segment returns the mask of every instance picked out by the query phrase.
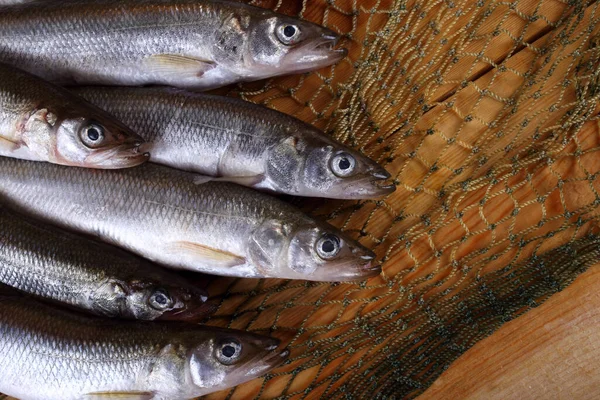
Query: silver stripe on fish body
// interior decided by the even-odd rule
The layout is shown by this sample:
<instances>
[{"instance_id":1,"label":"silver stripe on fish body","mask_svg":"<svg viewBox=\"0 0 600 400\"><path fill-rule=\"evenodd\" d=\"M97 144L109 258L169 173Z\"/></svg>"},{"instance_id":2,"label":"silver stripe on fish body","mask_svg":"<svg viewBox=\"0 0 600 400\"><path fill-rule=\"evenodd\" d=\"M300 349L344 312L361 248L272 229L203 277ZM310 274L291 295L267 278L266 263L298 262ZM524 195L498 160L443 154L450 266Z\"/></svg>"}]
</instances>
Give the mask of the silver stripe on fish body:
<instances>
[{"instance_id":1,"label":"silver stripe on fish body","mask_svg":"<svg viewBox=\"0 0 600 400\"><path fill-rule=\"evenodd\" d=\"M278 14L271 11L231 1L215 0L66 0L61 1L47 0L28 4L0 7L0 60L18 66L47 79L61 83L124 85L139 85L158 84L197 89L208 89L236 82L256 80L274 76L311 71L337 62L347 55L346 49L333 50L340 36L329 30L308 22Z\"/></svg>"},{"instance_id":2,"label":"silver stripe on fish body","mask_svg":"<svg viewBox=\"0 0 600 400\"><path fill-rule=\"evenodd\" d=\"M206 304L207 296L205 291L190 285L182 278L159 267L123 251L35 222L17 216L4 208L0 208L0 282L24 292L44 299L63 303L101 316L149 320L200 320L213 310L213 306Z\"/></svg>"},{"instance_id":3,"label":"silver stripe on fish body","mask_svg":"<svg viewBox=\"0 0 600 400\"><path fill-rule=\"evenodd\" d=\"M237 99L163 88L133 88L89 87L71 89L78 95L116 116L150 143L148 148L153 162L205 175L218 177L257 189L293 195L346 199L361 199L381 197L394 191L396 186L382 182L391 176L384 168L360 153L329 138L312 126L288 115Z\"/></svg>"},{"instance_id":4,"label":"silver stripe on fish body","mask_svg":"<svg viewBox=\"0 0 600 400\"><path fill-rule=\"evenodd\" d=\"M14 5L26 3L35 1L37 0L0 0L0 6L9 5Z\"/></svg>"},{"instance_id":5,"label":"silver stripe on fish body","mask_svg":"<svg viewBox=\"0 0 600 400\"><path fill-rule=\"evenodd\" d=\"M316 221L293 207L271 196L228 182L213 182L206 178L200 180L196 175L150 163L135 168L107 171L65 167L0 157L0 201L23 212L64 227L91 234L166 266L224 276L285 278L324 281L340 281L365 279L380 273L380 267L372 265L375 254L328 224Z\"/></svg>"},{"instance_id":6,"label":"silver stripe on fish body","mask_svg":"<svg viewBox=\"0 0 600 400\"><path fill-rule=\"evenodd\" d=\"M51 162L64 165L106 169L134 167L148 160L148 155L138 151L143 142L142 138L107 113L70 92L14 67L0 63L0 155L31 160Z\"/></svg>"},{"instance_id":7,"label":"silver stripe on fish body","mask_svg":"<svg viewBox=\"0 0 600 400\"><path fill-rule=\"evenodd\" d=\"M50 306L13 294L0 294L0 391L23 400L68 400L125 398L129 399L166 400L189 399L237 385L260 376L283 363L288 355L287 351L277 351L278 340L246 332L187 324L125 321L109 320L85 316Z\"/></svg>"}]
</instances>

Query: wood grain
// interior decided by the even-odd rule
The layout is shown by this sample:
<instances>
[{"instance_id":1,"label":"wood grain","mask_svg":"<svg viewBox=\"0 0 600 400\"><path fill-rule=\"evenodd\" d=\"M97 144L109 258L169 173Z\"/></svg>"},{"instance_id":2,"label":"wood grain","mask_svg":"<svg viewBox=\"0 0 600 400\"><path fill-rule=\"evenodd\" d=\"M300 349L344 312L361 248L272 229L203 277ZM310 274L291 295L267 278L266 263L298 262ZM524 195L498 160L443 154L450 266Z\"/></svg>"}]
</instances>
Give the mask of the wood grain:
<instances>
[{"instance_id":1,"label":"wood grain","mask_svg":"<svg viewBox=\"0 0 600 400\"><path fill-rule=\"evenodd\" d=\"M493 335L481 341L462 355L418 400L439 399L594 399L600 398L600 375L598 371L600 356L600 284L600 265L596 265L582 275L564 291L553 296L538 308L504 325Z\"/></svg>"},{"instance_id":2,"label":"wood grain","mask_svg":"<svg viewBox=\"0 0 600 400\"><path fill-rule=\"evenodd\" d=\"M494 52L485 54L492 62L481 62L471 71L450 69L442 80L449 84L438 93L427 90L439 86L431 74L443 64L425 63L410 58L416 53L410 43L402 41L398 67L390 66L394 59L383 58L371 74L356 74L356 80L364 83L359 94L369 102L351 101L352 107L340 110L334 115L339 123L347 123L352 129L339 129L335 132L363 132L367 136L355 135L359 147L370 142L374 131L369 124L383 132L381 146L393 148L388 166L401 183L396 193L379 203L367 203L350 218L343 211L335 223L350 230L363 228L367 234L362 243L387 253L383 276L370 281L365 289L343 285L330 293L328 287L300 288L303 303L325 295L328 303L320 305L301 326L303 334L294 339L292 350L293 362L277 371L260 392L263 379L239 387L229 399L243 399L257 393L263 398L275 398L284 393L291 398L302 398L308 390L308 398L327 398L330 375L341 375L331 386L332 390L357 375L359 359L362 369L379 363L374 354L358 353L356 357L338 360L326 365L309 365L299 356L306 353L305 343L336 335L357 327L352 320L369 311L389 306L409 312L417 307L418 297L409 302L388 284L397 280L405 288L418 280L425 286L443 279L444 283L422 297L427 300L448 289L458 290L478 273L503 267L514 260L528 258L539 242L534 242L519 251L507 238L513 236L528 240L555 229L564 222L563 214L585 208L594 198L587 181L569 183L574 189L557 190L557 178L582 177L600 170L600 160L597 156L598 125L589 120L566 150L553 152L559 162L545 167L524 168L514 175L495 184L490 182L469 190L451 202L451 206L465 215L457 218L450 214L442 229L436 231L421 224L423 214L439 201L440 190L474 175L479 176L485 171L474 154L490 154L486 166L509 159L504 149L508 140L517 150L529 145L537 127L541 132L556 126L573 107L576 87L559 84L572 75L579 59L573 53L576 48L598 33L599 25L588 33L586 24L597 15L597 7L591 5L581 23L553 30L552 24L534 23L520 40L509 39L511 35L521 36L523 25L515 15L508 13L502 31L511 34L487 35L498 22L492 17L476 31L483 40L471 42L466 35L450 42L462 57L473 57L472 49L478 46ZM295 318L300 312L291 309L275 314L281 306L276 304L249 322L236 317L235 327L265 328L276 324L280 329L273 333L288 342L286 335L298 328ZM425 17L421 22L419 13L398 17L416 32L415 47L422 37L425 44L432 32L414 26L430 26L424 22L452 20L454 12L443 7L441 2L431 2L422 10ZM290 84L278 80L281 85L247 98L285 111L314 123L310 116L293 110L297 107L282 90L281 97L276 93ZM516 2L522 11L526 5L538 5L549 21L571 12L563 1L556 15L546 11L557 11L555 1L525 1ZM568 229L543 244L546 250L588 231L586 226ZM299 84L292 97L300 104L313 103L312 91ZM540 98L556 105L557 112L549 113L531 109ZM445 149L442 167L432 174L433 159L441 158L436 139ZM501 256L494 263L487 263L488 255L478 251L491 246ZM268 295L261 292L247 303L249 309L263 303ZM409 120L413 127L412 134L404 138L400 124ZM341 299L353 299L358 307L341 311ZM558 34L563 32L569 40L563 46L553 45ZM416 105L422 95L432 107L426 111ZM525 88L525 73L532 71L530 77L541 78ZM252 282L236 283L236 290L248 291ZM408 247L403 233L414 230L414 239ZM580 157L565 156L575 150L575 143L585 154ZM295 299L297 294L291 288L278 294ZM507 113L507 100L523 106ZM406 65L406 80L398 80L400 74L395 71ZM490 46L486 39L506 41L502 46ZM507 126L502 140L495 138L501 126ZM542 49L546 52L548 61L538 63ZM404 218L391 225L391 220L401 212ZM224 399L229 393L219 393L209 398ZM425 215L432 220L441 219L438 213ZM384 82L374 79L385 70ZM502 70L492 64L504 59ZM503 15L504 2L494 12ZM529 114L538 119L522 123ZM334 324L339 330L327 330L327 324ZM525 211L511 217L514 208ZM552 66L551 79L543 79ZM430 127L434 132L422 142ZM380 149L372 149L374 155L381 155ZM539 228L542 219L550 222ZM291 378L293 370L302 371ZM396 117L404 109L404 118ZM465 11L477 14L473 8ZM444 103L432 104L442 99Z\"/></svg>"},{"instance_id":3,"label":"wood grain","mask_svg":"<svg viewBox=\"0 0 600 400\"><path fill-rule=\"evenodd\" d=\"M560 32L569 32L570 43L565 46L560 46L554 31L543 36L533 43L508 59L501 70L494 68L482 75L442 103L435 106L421 117L415 124L415 134L409 139L404 139L395 146L397 157L393 164L403 164L398 179L402 185L392 201L406 202L418 188L431 196L410 203L405 209L405 213L420 215L426 212L436 200L440 190L468 179L474 179L486 173L492 167L505 162L527 147L542 141L546 132L558 130L560 122L567 112L573 112L576 102L575 85L564 86L565 76L573 76L578 59L572 54L600 30L600 26L589 24L598 14L598 5L592 5L586 11L584 19L575 27L562 27ZM540 66L539 49L550 49L548 61ZM514 110L507 106L507 99L517 102ZM439 169L431 175L431 168L435 164ZM535 83L525 86L526 78ZM414 221L408 220L404 223L408 226ZM502 132L502 138L497 137L498 132ZM505 152L508 147L515 150ZM426 131L434 131L429 136ZM458 169L463 171L456 175Z\"/></svg>"}]
</instances>

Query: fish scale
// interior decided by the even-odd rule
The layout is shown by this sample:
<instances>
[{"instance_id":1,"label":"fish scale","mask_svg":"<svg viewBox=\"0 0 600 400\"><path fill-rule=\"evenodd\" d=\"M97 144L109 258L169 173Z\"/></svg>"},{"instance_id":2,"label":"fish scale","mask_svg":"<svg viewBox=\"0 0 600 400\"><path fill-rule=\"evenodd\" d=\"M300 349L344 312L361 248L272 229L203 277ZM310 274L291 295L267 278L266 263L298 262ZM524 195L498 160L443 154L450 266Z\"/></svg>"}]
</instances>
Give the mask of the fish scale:
<instances>
[{"instance_id":1,"label":"fish scale","mask_svg":"<svg viewBox=\"0 0 600 400\"><path fill-rule=\"evenodd\" d=\"M107 88L90 87L71 89L77 94L114 115L135 131L140 133L150 144L148 148L152 162L204 175L213 176L263 190L294 195L340 198L369 198L382 196L395 190L392 185L378 187L377 183L390 176L384 169L363 155L331 139L314 127L285 114L237 99L161 88ZM356 169L346 177L341 177L332 170L333 159L340 154L355 159Z\"/></svg>"},{"instance_id":2,"label":"fish scale","mask_svg":"<svg viewBox=\"0 0 600 400\"><path fill-rule=\"evenodd\" d=\"M61 83L74 83L132 85L158 84L199 89L207 89L241 81L254 80L289 73L312 70L335 63L348 53L331 49L339 37L332 31L307 22L277 14L271 11L231 1L215 0L118 0L103 0L91 2L81 0L49 1L0 8L0 60L23 68L47 79ZM302 44L277 42L277 28L267 23L274 18L280 20L277 26L295 25L303 29ZM273 64L273 56L279 61Z\"/></svg>"},{"instance_id":3,"label":"fish scale","mask_svg":"<svg viewBox=\"0 0 600 400\"><path fill-rule=\"evenodd\" d=\"M2 363L3 382L13 382L17 378L15 385L28 394L22 398L33 398L32 393L41 388L30 385L41 378L47 392L38 393L39 398L55 395L61 396L65 399L76 398L72 395L73 381L81 384L84 393L98 387L108 379L118 381L119 376L132 376L134 370L139 369L143 362L147 363L155 351L153 345L139 345L149 336L139 331L127 330L129 337L125 338L125 329L120 330L121 337L115 342L121 346L114 346L111 342L108 347L103 341L106 336L96 329L94 339L82 341L76 337L72 337L67 341L57 341L56 337L61 336L61 332L69 332L79 328L82 336L90 335L90 329L84 329L83 323L63 318L54 322L35 309L26 308L21 304L5 304L10 301L3 301L0 310L0 322L3 346L2 353L5 359L11 358L12 362ZM90 362L95 365L93 373L89 374ZM8 393L19 395L13 391L9 388ZM12 316L11 311L21 314ZM59 318L65 316L58 313Z\"/></svg>"},{"instance_id":4,"label":"fish scale","mask_svg":"<svg viewBox=\"0 0 600 400\"><path fill-rule=\"evenodd\" d=\"M226 385L242 383L282 363L289 353L274 351L279 341L246 332L190 325L126 322L121 322L92 318L51 307L13 294L3 293L0 298L0 391L25 400L63 400L80 399L87 394L99 392L141 394L156 400L168 400L186 399L212 392ZM229 342L234 340L239 344L241 353L232 365L224 365L218 361L215 352L222 341ZM221 378L201 382L194 378L205 371Z\"/></svg>"},{"instance_id":5,"label":"fish scale","mask_svg":"<svg viewBox=\"0 0 600 400\"><path fill-rule=\"evenodd\" d=\"M191 309L202 306L207 293L188 284L184 280L134 256L72 234L27 221L9 212L4 207L0 209L0 282L27 293L49 300L66 304L101 315L151 319L164 317L169 314L168 308L162 312L155 310L142 298L138 300L132 297L137 294L149 296L159 288L169 294L175 303L180 302L178 307ZM128 294L134 305L145 310L138 313L120 303L121 299L103 291L103 287L111 282L118 282ZM191 296L186 300L182 299L184 294ZM108 305L104 304L108 297Z\"/></svg>"},{"instance_id":6,"label":"fish scale","mask_svg":"<svg viewBox=\"0 0 600 400\"><path fill-rule=\"evenodd\" d=\"M0 63L0 155L5 156L70 165L100 168L121 168L134 166L147 161L147 156L137 150L143 142L140 137L108 114L68 91L12 66ZM84 138L86 129L94 129L98 135L92 144Z\"/></svg>"},{"instance_id":7,"label":"fish scale","mask_svg":"<svg viewBox=\"0 0 600 400\"><path fill-rule=\"evenodd\" d=\"M153 164L146 164L137 168L107 171L65 167L5 158L0 160L0 201L10 207L60 226L96 236L105 241L122 247L132 252L170 267L228 276L251 277L273 277L297 279L330 280L363 279L378 273L380 268L371 266L373 253L326 223L318 222L291 206L273 197L231 183L210 181L198 184L196 175ZM330 258L317 258L317 243L321 240L336 240L340 253Z\"/></svg>"}]
</instances>

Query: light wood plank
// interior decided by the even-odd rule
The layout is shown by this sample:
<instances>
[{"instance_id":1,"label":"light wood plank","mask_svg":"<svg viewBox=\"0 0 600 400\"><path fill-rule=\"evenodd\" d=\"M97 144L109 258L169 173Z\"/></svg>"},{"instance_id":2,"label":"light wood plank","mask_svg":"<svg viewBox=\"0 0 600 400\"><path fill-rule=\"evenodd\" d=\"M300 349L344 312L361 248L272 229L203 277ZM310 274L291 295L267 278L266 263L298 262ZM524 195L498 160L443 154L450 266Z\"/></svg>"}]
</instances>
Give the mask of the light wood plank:
<instances>
[{"instance_id":1,"label":"light wood plank","mask_svg":"<svg viewBox=\"0 0 600 400\"><path fill-rule=\"evenodd\" d=\"M451 399L525 399L597 399L600 395L600 325L600 264L582 275L564 291L553 296L541 306L506 324L491 336L481 341L468 351L421 396L418 400Z\"/></svg>"},{"instance_id":2,"label":"light wood plank","mask_svg":"<svg viewBox=\"0 0 600 400\"><path fill-rule=\"evenodd\" d=\"M398 309L405 304L395 287L391 289L386 282L396 276L403 276L402 283L408 284L418 278L431 274L437 279L446 278L444 286L433 290L426 296L432 296L448 287L458 290L465 279L473 279L474 275L482 270L486 255L478 255L476 250L495 243L505 249L511 246L507 239L510 232L529 237L557 228L551 222L542 229L529 229L543 217L560 219L565 210L556 187L556 173L569 175L582 172L577 169L577 160L567 157L561 164L546 168L532 168L533 180L527 177L528 169L498 184L488 182L456 199L457 208L465 211L465 216L459 220L449 216L446 226L430 236L422 235L407 249L391 248L391 258L386 263L384 277L370 281L368 288L360 289L350 285L342 285L338 294L330 296L332 302L348 297L364 300L378 295L382 297L378 304L368 304L368 310L399 300ZM400 247L406 243L397 236L418 221L421 214L437 201L437 193L442 184L427 195L411 197L416 188L407 184L406 192L402 189L386 200L387 207L381 207L369 221L366 230L376 238L384 235L394 211L407 209L407 199L413 199L408 206L414 207L413 219L409 218L393 227L381 248L389 248L395 240ZM394 112L404 106L415 108L416 99L403 96L410 91L410 85L398 92L398 105L390 106L383 90L380 96L373 96L365 109L348 110L352 128L359 132L371 132L366 126L370 120L381 122L382 132L390 135L399 121ZM294 343L301 346L293 348L292 357L302 354L304 338L312 334L318 337L337 334L323 328L330 320L338 323L345 318L338 313L333 303L321 305L301 327L307 331ZM290 385L287 391L302 391L312 383L314 398L321 396L324 389L318 382L325 382L332 366L306 368L301 359L277 372L286 373L296 368L303 370ZM511 72L493 70L475 80L482 87L493 84L496 91L508 97L513 96L523 82L523 78ZM448 114L468 113L474 104L468 95L474 94L477 100L479 93L473 85L456 92L455 97L465 100L456 102ZM515 70L526 72L539 55L527 47L505 63ZM278 99L276 93L279 89L289 87L288 82L282 82L282 86L257 94L255 98L270 105L281 104L284 111L299 110L287 99ZM575 210L590 203L590 187L584 187L579 195L574 189L568 193L569 203L566 208ZM289 381L289 375L270 379L263 393L263 397L272 398L278 396ZM592 122L579 139L586 150L597 148L597 125ZM550 52L552 60L561 60L555 79L561 80L568 73L571 63L562 57L569 52ZM368 204L349 221L345 228L361 228L374 204ZM352 377L352 369L361 357L346 361L340 359L340 383ZM260 389L263 380L258 380L238 388L232 398L239 399ZM274 310L259 313L251 324L252 328L269 326ZM481 127L482 126L462 127L465 142L477 140ZM591 174L600 168L600 159L591 152L584 161ZM304 290L302 301L318 298L324 291L323 286ZM575 229L570 229L548 242L547 246L560 244L575 234ZM522 207L531 206L516 217L507 219L512 211L513 197L518 199ZM477 115L492 119L498 116L499 110L485 107L477 110ZM491 264L489 268L494 269L506 265L515 254L511 253ZM248 281L235 285L238 290L251 290L257 283ZM456 126L449 124L438 128L452 137L456 132ZM439 156L435 149L423 146L420 150L423 158L433 154ZM487 193L493 193L493 200L480 208L477 204ZM278 327L288 326L285 321L294 321L293 316L285 316L278 321ZM564 96L558 100L561 106L567 106L572 99ZM533 250L533 245L522 251L521 259L529 256ZM443 171L439 170L431 176L443 178L440 182L448 180ZM547 200L539 205L536 200L539 194L548 194ZM489 233L489 222L499 222L494 233ZM506 192L506 184L519 190L516 194ZM462 236L466 236L465 227L470 231L464 244L458 243ZM545 36L536 43L542 48L549 36ZM296 92L299 103L304 99L305 92ZM408 176L418 170L419 163L414 163ZM463 265L473 269L466 275L462 273ZM364 357L365 365L369 365L369 355L360 353ZM489 149L501 147L492 142L487 144ZM582 37L571 46L576 46L587 39ZM579 230L581 234L591 227L587 224ZM312 122L309 114L300 114L304 119ZM460 265L451 264L452 259L462 260ZM433 256L437 250L443 251L442 257ZM255 299L259 303L265 298L262 294ZM243 327L248 321L239 320L239 327ZM430 117L426 114L422 119L425 125ZM580 32L586 27L582 24L575 29ZM398 172L397 164L391 164L390 168ZM398 80L391 72L386 78ZM434 110L429 124L437 118ZM418 159L421 166L431 167ZM370 246L369 237L362 240ZM222 393L209 398L222 398ZM533 134L529 130L520 137ZM560 119L562 114L558 113L553 118ZM416 264L420 266L414 271L410 270ZM458 147L452 151L458 153L462 150ZM418 287L410 287L411 291L418 291ZM274 333L281 335L289 333L280 331ZM444 104L436 106L445 111ZM392 141L382 144L394 146ZM417 227L426 230L420 222ZM369 138L360 137L361 143ZM409 57L410 45L405 54ZM488 115L491 109L496 115ZM541 2L548 6L552 2ZM574 151L573 145L567 151ZM292 324L291 329L299 328Z\"/></svg>"}]
</instances>

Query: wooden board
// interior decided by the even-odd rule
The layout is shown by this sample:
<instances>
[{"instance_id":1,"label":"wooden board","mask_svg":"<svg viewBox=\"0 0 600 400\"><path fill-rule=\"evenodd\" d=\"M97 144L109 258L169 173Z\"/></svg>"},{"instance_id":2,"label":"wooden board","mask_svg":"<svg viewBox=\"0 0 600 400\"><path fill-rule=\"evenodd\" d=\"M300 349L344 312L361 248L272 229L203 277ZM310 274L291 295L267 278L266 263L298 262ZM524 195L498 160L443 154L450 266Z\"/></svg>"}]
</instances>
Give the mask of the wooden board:
<instances>
[{"instance_id":1,"label":"wooden board","mask_svg":"<svg viewBox=\"0 0 600 400\"><path fill-rule=\"evenodd\" d=\"M350 230L363 228L369 234L361 241L377 250L388 249L383 277L370 280L368 290L340 286L326 299L334 302L350 296L359 305L376 295L382 300L371 301L365 310L382 308L394 300L398 309L403 304L389 283L402 274L414 268L402 281L405 288L418 279L426 280L429 275L443 278L447 283L427 294L425 299L450 287L460 288L460 281L474 278L488 256L477 251L494 244L494 251L515 246L506 239L512 234L529 238L556 228L566 211L574 212L594 200L588 182L582 182L563 192L556 190L558 177L585 176L578 159L558 156L559 162L544 168L536 168L496 184L485 185L455 200L457 211L464 211L464 216L455 220L451 214L443 228L436 231L424 228L422 216L437 202L440 190L473 175L481 176L487 170L476 162L475 154L490 153L486 166L509 160L509 155L504 154L505 141L516 142L519 149L529 144L537 126L542 132L559 123L575 99L575 86L561 86L555 81L572 75L579 58L573 55L575 48L600 31L597 24L590 33L587 29L590 20L597 15L597 7L591 5L582 21L554 29L553 22L560 16L571 12L563 1L558 9L554 1L517 1L519 7L539 5L551 24L543 24L543 18L530 25L520 40L510 39L523 33L524 22L509 12L504 26L511 35L487 36L497 24L493 13L478 31L482 39L452 44L471 65L478 50L487 49L486 58L493 61L477 63L473 70L451 69L443 80L448 84L441 87L431 78L422 85L415 85L442 66L435 63L407 69L409 75L395 91L388 88L399 76L393 68L375 68L372 75L380 75L384 69L390 82L373 81L370 75L357 75L356 80L386 87L377 95L371 97L374 86L360 91L370 101L352 103L356 108L338 110L337 121L347 118L352 130L372 134L365 126L372 122L387 135L381 145L393 148L402 143L394 153L395 160L387 165L401 183L396 193L383 201L383 206L368 202L350 218L343 212L335 223ZM303 369L305 360L298 358L275 374L282 374L269 381L261 397L273 399L283 393L295 393L289 398L303 398L306 389L310 391L309 399L327 398L327 377L335 372L344 375L330 387L336 388L354 374L378 361L365 351L351 360ZM303 340L306 336L331 333L322 327L353 318L338 311L341 305L332 303L315 311L301 327L305 334L293 342L292 358L303 351ZM597 149L597 122L591 121L576 135L582 150L590 151L583 159L587 173L594 174L600 169L600 158L591 153ZM455 21L454 14L437 3L431 3L430 20L406 17L403 21L419 34L414 40L430 38L431 32L414 28L418 25L428 26L431 21ZM279 87L257 94L253 99L315 123L308 105L303 109L307 114L289 108L282 101L290 97L283 91L278 98ZM271 309L269 314L263 313L252 323L252 327L273 325L268 318L276 318L277 327L288 326L297 329L299 312L284 310L281 316ZM516 256L514 252L502 251L503 256L485 267L487 271L530 256L537 243L533 243ZM237 388L231 399L243 399L260 392L262 381L256 381ZM574 227L546 241L542 250L547 250L570 239L575 233ZM525 76L544 78L551 64L555 72L543 87L534 84L524 88ZM538 90L546 108L556 101L557 112L532 111L534 95ZM314 91L299 84L300 89L292 91L299 105L312 100ZM407 43L400 52L398 68L411 64L413 49ZM400 135L403 118L396 117L402 110L415 129L407 139ZM443 153L434 147L437 139L445 149L442 168L431 174L432 163ZM302 300L324 296L323 288L316 287L303 292ZM415 108L418 96L424 96L432 108L425 112ZM507 112L506 99L519 100L520 107L513 112ZM415 240L407 247L403 235L414 227ZM569 38L564 47L553 39L564 30ZM494 138L499 126L507 126L503 141ZM537 64L541 48L548 53L548 62ZM548 218L554 219L541 229L527 230ZM510 217L515 203L524 211L515 218ZM390 219L399 214L406 218L390 227ZM461 272L463 264L474 271L466 276ZM264 298L256 297L250 300L252 306L263 302ZM421 139L431 127L436 128L421 144ZM289 372L296 369L303 370L291 380ZM211 399L226 399L226 393L212 395ZM504 70L492 64L505 59ZM359 144L368 143L370 138L358 136ZM478 206L485 195L491 199L484 205ZM379 156L381 149L376 148L370 153ZM528 116L535 116L535 120L523 123ZM455 259L462 263L454 266L450 261ZM447 148L448 138L456 139ZM424 215L434 220L440 215ZM420 141L411 148L411 140ZM352 365L360 359L362 366ZM439 248L442 256L434 256ZM421 235L419 229L430 233ZM456 244L464 236L464 243ZM494 225L493 233L488 227Z\"/></svg>"},{"instance_id":2,"label":"wooden board","mask_svg":"<svg viewBox=\"0 0 600 400\"><path fill-rule=\"evenodd\" d=\"M439 190L483 168L474 163L473 149L479 145L483 150L504 149L504 142L483 140L495 118L516 130L531 113L527 102L508 119L499 114L505 99L515 97L539 51L553 34L557 21L572 11L573 4L562 0L476 1L376 0L345 1L347 7L330 7L327 0L296 1L254 0L254 4L270 7L296 7L292 13L298 12L302 2L302 16L353 36L342 43L350 49L350 57L338 65L313 74L278 78L268 90L251 83L242 96L297 116L322 128L332 129L347 122L356 142L343 135L337 136L381 161L394 157L388 166L402 184L396 194L385 200L377 213L368 215L376 203L369 203L344 227L350 231L366 229L365 244L377 248L381 257L388 247L390 256L383 275L362 288L347 285L304 287L299 283L272 296L267 287L276 285L248 280L233 285L225 278L219 281L220 289L211 294L257 286L256 294L244 300L243 295L229 296L220 309L220 315L230 315L242 309L231 325L236 328L267 329L278 326L274 333L288 344L299 328L304 333L291 345L293 357L303 353L303 339L335 334L326 325L335 323L348 330L358 327L353 321L363 310L382 308L402 297L387 283L418 262L419 266L406 281L432 274L455 276L457 280L472 278L477 271L466 277L457 273L460 269L447 262L450 258L463 259L483 246L534 225L540 217L556 216L587 203L589 192L569 190L564 200L554 191L557 172L565 174L579 165L568 159L558 166L537 171L532 182L518 175L510 182L522 191L503 196L506 187L490 185L490 190L499 193L486 206L476 207L484 193L472 192L463 202L464 217L450 222L441 230L415 242L410 250L397 251L396 246L406 246L399 237L437 202ZM311 398L327 398L327 384L313 385L340 371L346 380L359 372L358 360L364 357L368 366L370 354L357 353L353 358L307 369L291 378L290 371L305 367L305 360L297 359L278 370L261 391L262 378L241 386L231 395L229 391L212 395L211 399L246 399L258 394L265 399L295 392L298 399L308 390ZM385 56L371 72L368 66L352 80L356 61L368 59L367 54L387 20L387 11L401 3L406 10L395 14L399 24L409 27L414 36L398 30L389 44L400 43L395 59ZM516 221L506 220L485 236L471 236L460 246L452 243L471 232L482 231L512 212L512 198L519 200L521 207L533 203ZM420 146L411 149L409 139L393 154L383 148L401 143L404 122L414 126L416 139L432 128L435 133ZM545 97L567 108L575 96L571 87L553 86L540 91ZM556 78L563 76L572 65L570 53L577 41L573 41L563 54L549 49L549 60L557 63ZM421 186L441 152L436 149L438 142L445 148L449 137L457 140L443 160L443 167ZM561 363L566 358L562 355L556 360L540 358L539 365L552 364L556 370L573 368L564 375L580 373L579 363ZM589 123L580 135L584 149L596 148L596 123ZM457 371L459 385L470 373L479 384L499 365L491 363L488 373L476 375L470 369ZM528 120L527 126L506 136L506 140L520 134L520 144L534 134L534 123ZM583 159L589 173L600 171L600 158L589 155ZM556 338L543 337L538 348L573 335L560 329ZM563 116L562 112L544 115L544 127L555 124ZM579 42L587 39L585 20L574 29ZM408 218L391 229L390 221L399 215L401 210ZM543 193L550 193L545 209L534 202ZM501 392L499 397L523 397L518 387L512 392ZM386 141L376 146L375 127L385 134ZM486 164L509 158L501 153L493 153ZM441 389L433 398L451 398L449 389ZM368 96L369 102L349 101L351 96ZM489 14L482 13L480 4L494 4ZM519 367L523 360L514 349L506 357L514 356ZM502 371L512 368L511 378L521 370L508 363ZM302 303L296 308L286 308L287 300ZM338 310L346 299L352 303L342 312ZM504 60L507 71L498 71L497 65ZM358 82L369 82L360 90L353 89ZM380 302L369 301L375 294L382 295ZM456 169L463 167L463 175L454 177ZM439 291L456 282L449 278L446 286L435 289ZM434 257L438 248L443 250L443 257ZM319 303L318 310L311 312L316 298ZM418 155L412 162L408 156L414 151ZM215 323L226 325L230 322L223 318ZM526 362L535 359L530 353L526 353ZM527 90L533 95L538 87L534 86ZM336 388L343 379L338 379L331 387ZM496 267L505 261L501 259L491 266ZM476 115L466 123L466 115ZM580 343L586 354L592 352ZM483 89L492 92L482 97ZM551 350L545 357L556 356ZM451 50L457 57L447 57ZM498 385L511 386L500 380ZM426 107L418 105L421 98ZM501 199L504 207L497 206Z\"/></svg>"},{"instance_id":3,"label":"wooden board","mask_svg":"<svg viewBox=\"0 0 600 400\"><path fill-rule=\"evenodd\" d=\"M421 396L418 400L439 399L595 399L600 397L600 283L600 265L597 265L581 276L564 291L553 296L538 308L504 325L493 335L479 342L462 356Z\"/></svg>"}]
</instances>

